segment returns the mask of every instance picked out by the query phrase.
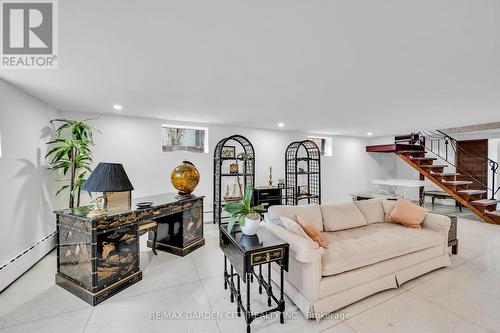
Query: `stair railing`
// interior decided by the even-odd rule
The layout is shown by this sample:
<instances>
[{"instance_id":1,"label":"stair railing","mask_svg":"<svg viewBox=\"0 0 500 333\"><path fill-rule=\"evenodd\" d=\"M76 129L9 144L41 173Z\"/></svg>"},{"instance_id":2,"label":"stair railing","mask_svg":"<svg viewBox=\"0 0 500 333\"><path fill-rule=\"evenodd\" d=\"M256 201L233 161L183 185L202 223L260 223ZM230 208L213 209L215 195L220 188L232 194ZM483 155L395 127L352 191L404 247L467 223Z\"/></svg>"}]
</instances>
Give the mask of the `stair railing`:
<instances>
[{"instance_id":1,"label":"stair railing","mask_svg":"<svg viewBox=\"0 0 500 333\"><path fill-rule=\"evenodd\" d=\"M418 143L428 151L432 153L454 167L459 172L472 179L483 187L491 192L491 199L494 199L496 194L500 191L500 185L497 189L495 184L498 173L499 163L480 153L471 150L467 150L461 147L457 144L457 140L445 133L439 130L435 131L423 131L418 133ZM457 152L458 151L471 157L484 159L488 164L489 168L491 171L491 187L483 183L471 175L457 167L454 159ZM450 156L452 151L454 156Z\"/></svg>"}]
</instances>

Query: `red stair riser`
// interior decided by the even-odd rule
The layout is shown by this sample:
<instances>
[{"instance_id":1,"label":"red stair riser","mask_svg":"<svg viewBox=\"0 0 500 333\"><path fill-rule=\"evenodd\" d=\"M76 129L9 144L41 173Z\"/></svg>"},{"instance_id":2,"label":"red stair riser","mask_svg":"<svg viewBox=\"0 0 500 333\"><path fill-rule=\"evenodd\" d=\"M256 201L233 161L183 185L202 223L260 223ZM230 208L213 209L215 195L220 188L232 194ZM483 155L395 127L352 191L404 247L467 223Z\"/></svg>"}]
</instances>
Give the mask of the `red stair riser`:
<instances>
[{"instance_id":1,"label":"red stair riser","mask_svg":"<svg viewBox=\"0 0 500 333\"><path fill-rule=\"evenodd\" d=\"M465 199L465 200L471 202L469 201L474 201L482 199L482 195L481 194L477 195L467 195L457 194L460 196Z\"/></svg>"},{"instance_id":2,"label":"red stair riser","mask_svg":"<svg viewBox=\"0 0 500 333\"><path fill-rule=\"evenodd\" d=\"M495 205L485 206L484 207L485 210L492 212L498 210L496 209L497 207L496 203Z\"/></svg>"},{"instance_id":3,"label":"red stair riser","mask_svg":"<svg viewBox=\"0 0 500 333\"><path fill-rule=\"evenodd\" d=\"M491 215L489 216L492 220L496 221L494 222L500 224L500 217L492 216Z\"/></svg>"}]
</instances>

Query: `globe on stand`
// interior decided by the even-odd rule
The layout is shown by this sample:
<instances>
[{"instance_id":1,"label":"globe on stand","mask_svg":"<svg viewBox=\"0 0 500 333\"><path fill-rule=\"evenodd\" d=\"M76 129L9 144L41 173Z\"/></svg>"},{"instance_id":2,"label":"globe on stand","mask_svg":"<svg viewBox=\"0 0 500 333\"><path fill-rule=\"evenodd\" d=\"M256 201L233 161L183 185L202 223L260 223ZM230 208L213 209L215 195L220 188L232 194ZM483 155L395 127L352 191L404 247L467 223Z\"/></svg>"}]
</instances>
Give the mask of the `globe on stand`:
<instances>
[{"instance_id":1,"label":"globe on stand","mask_svg":"<svg viewBox=\"0 0 500 333\"><path fill-rule=\"evenodd\" d=\"M174 188L175 188L179 191L176 197L181 199L193 197L193 195L191 194L198 184L200 179L200 175L197 169L194 164L188 161L183 161L183 164L179 165L172 171L171 176L171 182Z\"/></svg>"}]
</instances>

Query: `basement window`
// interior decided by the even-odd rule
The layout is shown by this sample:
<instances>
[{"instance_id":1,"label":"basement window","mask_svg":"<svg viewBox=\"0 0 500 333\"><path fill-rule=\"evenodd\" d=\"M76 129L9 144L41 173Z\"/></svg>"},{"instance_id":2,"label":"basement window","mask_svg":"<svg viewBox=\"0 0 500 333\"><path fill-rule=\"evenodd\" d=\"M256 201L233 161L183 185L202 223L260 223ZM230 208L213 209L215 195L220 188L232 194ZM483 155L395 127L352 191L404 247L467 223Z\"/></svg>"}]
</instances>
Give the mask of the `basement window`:
<instances>
[{"instance_id":1,"label":"basement window","mask_svg":"<svg viewBox=\"0 0 500 333\"><path fill-rule=\"evenodd\" d=\"M314 142L318 147L322 156L332 156L332 150L333 152L332 143L332 138L330 137L309 136L308 136L308 139Z\"/></svg>"},{"instance_id":2,"label":"basement window","mask_svg":"<svg viewBox=\"0 0 500 333\"><path fill-rule=\"evenodd\" d=\"M205 153L208 153L208 128L203 127L187 126L179 125L161 124L161 136L162 152L175 152L177 151L182 152Z\"/></svg>"}]
</instances>

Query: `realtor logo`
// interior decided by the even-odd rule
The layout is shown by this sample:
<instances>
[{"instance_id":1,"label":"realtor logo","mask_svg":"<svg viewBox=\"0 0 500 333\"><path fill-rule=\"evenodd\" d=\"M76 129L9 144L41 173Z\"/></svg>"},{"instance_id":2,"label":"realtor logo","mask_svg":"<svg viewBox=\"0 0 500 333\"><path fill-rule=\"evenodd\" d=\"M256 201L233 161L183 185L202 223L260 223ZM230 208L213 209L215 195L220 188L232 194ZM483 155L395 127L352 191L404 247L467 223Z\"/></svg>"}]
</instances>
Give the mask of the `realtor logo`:
<instances>
[{"instance_id":1,"label":"realtor logo","mask_svg":"<svg viewBox=\"0 0 500 333\"><path fill-rule=\"evenodd\" d=\"M1 16L2 23L1 42L1 68L46 69L57 68L57 5L56 0L33 0L29 1L11 0L0 0Z\"/></svg>"}]
</instances>

